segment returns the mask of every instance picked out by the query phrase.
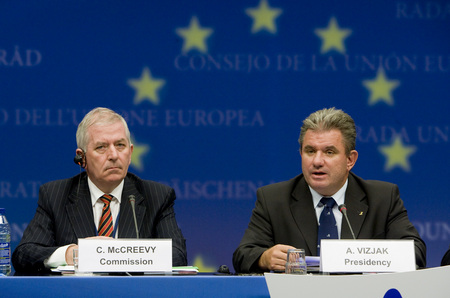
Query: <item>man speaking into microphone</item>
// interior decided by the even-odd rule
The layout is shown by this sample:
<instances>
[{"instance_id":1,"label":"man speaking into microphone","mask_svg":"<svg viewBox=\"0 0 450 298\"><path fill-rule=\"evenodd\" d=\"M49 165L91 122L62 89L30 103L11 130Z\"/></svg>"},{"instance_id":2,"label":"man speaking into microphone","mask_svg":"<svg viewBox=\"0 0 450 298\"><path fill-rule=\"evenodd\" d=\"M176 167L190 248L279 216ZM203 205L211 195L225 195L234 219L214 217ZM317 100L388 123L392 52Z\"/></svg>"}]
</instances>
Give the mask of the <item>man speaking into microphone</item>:
<instances>
[{"instance_id":1,"label":"man speaking into microphone","mask_svg":"<svg viewBox=\"0 0 450 298\"><path fill-rule=\"evenodd\" d=\"M153 181L143 180L128 171L133 150L129 130L126 122L122 116L107 108L96 108L89 112L79 124L76 135L77 145L75 162L86 170L80 174L68 179L49 182L41 186L36 214L24 232L22 239L12 256L12 262L16 272L41 272L57 266L73 264L73 252L79 238L98 237L127 238L172 238L172 252L173 266L183 266L187 264L185 240L175 218L174 206L175 196L174 190L168 186Z\"/></svg>"},{"instance_id":2,"label":"man speaking into microphone","mask_svg":"<svg viewBox=\"0 0 450 298\"><path fill-rule=\"evenodd\" d=\"M408 239L414 239L416 263L418 267L426 267L426 245L408 218L407 212L401 199L397 185L381 181L365 180L355 175L351 170L357 161L358 153L355 149L356 141L356 129L354 121L350 116L341 110L331 108L317 111L313 113L303 121L299 139L302 173L290 180L261 187L257 191L257 200L248 225L240 244L233 255L233 264L236 272L284 271L288 249L299 248L305 249L306 255L315 256L320 255L320 243L321 239ZM346 212L348 219L343 221L339 206L347 208L341 210Z\"/></svg>"}]
</instances>

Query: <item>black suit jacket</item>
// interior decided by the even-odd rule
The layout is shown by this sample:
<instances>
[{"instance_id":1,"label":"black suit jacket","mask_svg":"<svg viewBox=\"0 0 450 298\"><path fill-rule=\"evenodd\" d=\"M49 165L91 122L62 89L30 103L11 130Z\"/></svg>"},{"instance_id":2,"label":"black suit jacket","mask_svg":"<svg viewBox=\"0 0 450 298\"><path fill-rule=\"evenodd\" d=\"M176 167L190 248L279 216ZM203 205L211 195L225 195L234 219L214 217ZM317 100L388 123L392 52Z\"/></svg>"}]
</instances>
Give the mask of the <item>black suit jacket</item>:
<instances>
[{"instance_id":1,"label":"black suit jacket","mask_svg":"<svg viewBox=\"0 0 450 298\"><path fill-rule=\"evenodd\" d=\"M450 265L450 248L449 248L444 255L441 261L441 266L443 266Z\"/></svg>"},{"instance_id":2,"label":"black suit jacket","mask_svg":"<svg viewBox=\"0 0 450 298\"><path fill-rule=\"evenodd\" d=\"M257 200L247 229L239 246L233 254L233 264L236 272L260 272L258 261L262 253L267 249L277 244L283 244L305 249L306 255L312 256L316 255L318 225L311 193L302 174L290 180L265 186L257 190ZM426 248L425 244L408 218L407 212L399 195L399 191L396 185L382 181L364 180L350 172L345 198L348 216L356 238L363 239L413 239L415 243L416 263L419 267L426 267ZM347 224L342 222L341 239L353 239Z\"/></svg>"},{"instance_id":3,"label":"black suit jacket","mask_svg":"<svg viewBox=\"0 0 450 298\"><path fill-rule=\"evenodd\" d=\"M40 187L38 205L35 215L24 232L21 242L15 250L12 257L13 266L17 272L34 272L46 270L43 261L50 257L57 248L72 243L76 244L78 239L96 235L96 227L94 222L93 211L86 173L67 179L49 182ZM136 231L131 206L128 200L128 195L134 195L136 200L135 207L140 238L171 238L173 246L173 266L182 266L187 264L185 240L177 224L173 207L175 198L175 191L168 186L152 181L142 180L129 172L124 180L119 220L118 233L118 238L136 238Z\"/></svg>"}]
</instances>

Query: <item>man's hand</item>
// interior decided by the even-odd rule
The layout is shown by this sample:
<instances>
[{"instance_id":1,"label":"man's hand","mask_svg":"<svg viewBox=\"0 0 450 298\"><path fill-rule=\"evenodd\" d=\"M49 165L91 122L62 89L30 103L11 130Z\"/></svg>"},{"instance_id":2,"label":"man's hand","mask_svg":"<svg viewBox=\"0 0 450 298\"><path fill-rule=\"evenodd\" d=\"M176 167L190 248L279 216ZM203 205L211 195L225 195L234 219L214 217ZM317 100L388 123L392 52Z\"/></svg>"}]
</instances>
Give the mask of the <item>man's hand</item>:
<instances>
[{"instance_id":1,"label":"man's hand","mask_svg":"<svg viewBox=\"0 0 450 298\"><path fill-rule=\"evenodd\" d=\"M78 249L78 245L72 244L67 249L65 255L65 257L67 265L71 266L74 265L73 260L73 251L74 249ZM112 237L100 236L94 236L92 237L88 237L85 239L90 239L94 238L101 239L113 239Z\"/></svg>"},{"instance_id":2,"label":"man's hand","mask_svg":"<svg viewBox=\"0 0 450 298\"><path fill-rule=\"evenodd\" d=\"M68 247L65 254L65 257L67 265L72 266L74 265L73 260L73 251L74 249L78 249L78 245L73 244Z\"/></svg>"},{"instance_id":3,"label":"man's hand","mask_svg":"<svg viewBox=\"0 0 450 298\"><path fill-rule=\"evenodd\" d=\"M295 247L287 245L278 244L266 250L261 256L258 262L259 267L264 270L275 271L285 271L285 264L287 260L287 253L288 249L295 249Z\"/></svg>"}]
</instances>

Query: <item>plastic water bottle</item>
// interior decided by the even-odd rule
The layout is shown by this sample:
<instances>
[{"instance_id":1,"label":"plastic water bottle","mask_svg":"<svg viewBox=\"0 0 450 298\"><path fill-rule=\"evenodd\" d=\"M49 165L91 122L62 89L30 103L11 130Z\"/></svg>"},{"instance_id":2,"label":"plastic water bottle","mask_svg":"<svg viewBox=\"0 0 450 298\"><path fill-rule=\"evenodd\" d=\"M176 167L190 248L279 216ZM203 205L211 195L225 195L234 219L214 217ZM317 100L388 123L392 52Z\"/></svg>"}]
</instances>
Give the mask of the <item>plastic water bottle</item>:
<instances>
[{"instance_id":1,"label":"plastic water bottle","mask_svg":"<svg viewBox=\"0 0 450 298\"><path fill-rule=\"evenodd\" d=\"M0 207L0 275L9 275L11 271L11 246L10 248L11 231L10 227L5 215L5 209Z\"/></svg>"}]
</instances>

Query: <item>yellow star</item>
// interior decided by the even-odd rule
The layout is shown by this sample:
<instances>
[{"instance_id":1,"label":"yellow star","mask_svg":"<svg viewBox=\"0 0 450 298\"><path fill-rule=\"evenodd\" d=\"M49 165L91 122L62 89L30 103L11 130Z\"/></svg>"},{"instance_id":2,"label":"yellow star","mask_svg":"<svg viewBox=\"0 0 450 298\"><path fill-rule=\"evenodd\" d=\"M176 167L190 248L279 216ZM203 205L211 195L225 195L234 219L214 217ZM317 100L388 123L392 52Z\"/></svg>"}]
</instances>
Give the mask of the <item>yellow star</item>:
<instances>
[{"instance_id":1,"label":"yellow star","mask_svg":"<svg viewBox=\"0 0 450 298\"><path fill-rule=\"evenodd\" d=\"M392 145L379 146L379 150L387 159L385 166L385 171L389 171L393 169L393 168L397 166L408 172L410 171L410 165L408 160L409 156L416 152L417 149L416 146L406 146L402 144L401 138L397 136L393 141Z\"/></svg>"},{"instance_id":2,"label":"yellow star","mask_svg":"<svg viewBox=\"0 0 450 298\"><path fill-rule=\"evenodd\" d=\"M197 267L200 273L201 272L215 272L218 270L215 268L210 266L206 266L203 261L202 257L199 255L194 259L193 264L193 266Z\"/></svg>"},{"instance_id":3,"label":"yellow star","mask_svg":"<svg viewBox=\"0 0 450 298\"><path fill-rule=\"evenodd\" d=\"M332 17L329 22L328 27L324 29L317 29L313 32L317 35L322 39L321 53L323 54L334 49L340 53L345 54L346 48L345 50L344 39L347 38L353 31L349 29L340 29L338 24L336 18Z\"/></svg>"},{"instance_id":4,"label":"yellow star","mask_svg":"<svg viewBox=\"0 0 450 298\"><path fill-rule=\"evenodd\" d=\"M393 90L399 86L400 82L397 80L388 80L383 69L379 68L376 78L372 80L363 80L363 84L370 92L369 105L373 105L379 101L384 100L387 104L392 106L394 104L393 99L391 94Z\"/></svg>"},{"instance_id":5,"label":"yellow star","mask_svg":"<svg viewBox=\"0 0 450 298\"><path fill-rule=\"evenodd\" d=\"M213 30L209 28L201 28L199 22L196 16L192 16L191 20L188 28L177 28L176 31L177 34L184 39L182 50L183 53L186 53L192 49L196 49L204 54L208 52L207 46L205 41L213 32Z\"/></svg>"},{"instance_id":6,"label":"yellow star","mask_svg":"<svg viewBox=\"0 0 450 298\"><path fill-rule=\"evenodd\" d=\"M150 150L150 146L145 144L143 145L137 144L133 137L131 139L134 149L133 147L133 152L131 158L131 165L138 170L141 171L145 168L144 167L142 160L143 156Z\"/></svg>"},{"instance_id":7,"label":"yellow star","mask_svg":"<svg viewBox=\"0 0 450 298\"><path fill-rule=\"evenodd\" d=\"M261 0L257 8L250 8L246 9L246 14L253 18L253 23L252 27L251 32L254 33L258 32L264 29L273 34L277 31L275 23L275 19L282 13L282 9L276 8L271 8L266 0Z\"/></svg>"},{"instance_id":8,"label":"yellow star","mask_svg":"<svg viewBox=\"0 0 450 298\"><path fill-rule=\"evenodd\" d=\"M165 84L165 80L161 79L156 79L152 78L150 71L146 66L143 71L140 79L129 79L128 83L131 87L135 89L136 93L134 99L134 103L135 105L139 104L143 100L147 99L155 105L159 105L160 101L159 97L158 92Z\"/></svg>"}]
</instances>

